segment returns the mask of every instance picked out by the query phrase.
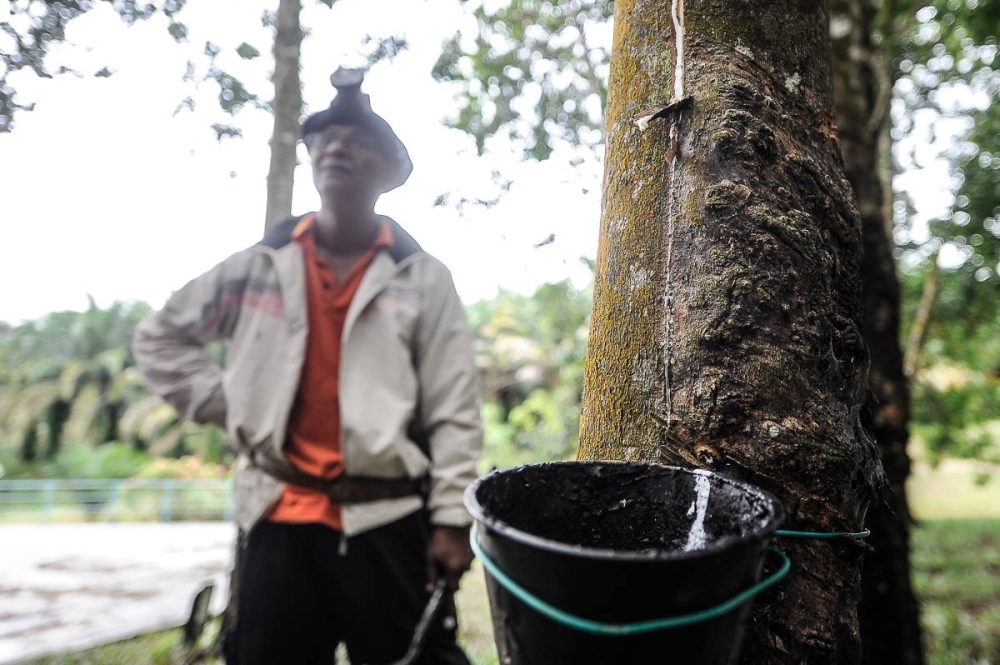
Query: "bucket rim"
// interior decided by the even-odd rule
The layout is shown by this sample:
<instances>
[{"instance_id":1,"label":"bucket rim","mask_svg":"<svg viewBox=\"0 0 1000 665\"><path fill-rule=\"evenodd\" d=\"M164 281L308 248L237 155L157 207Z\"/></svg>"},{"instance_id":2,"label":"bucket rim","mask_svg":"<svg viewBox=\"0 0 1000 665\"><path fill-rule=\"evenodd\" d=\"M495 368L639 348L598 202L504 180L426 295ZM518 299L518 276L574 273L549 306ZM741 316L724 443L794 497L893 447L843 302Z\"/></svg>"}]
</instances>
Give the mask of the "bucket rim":
<instances>
[{"instance_id":1,"label":"bucket rim","mask_svg":"<svg viewBox=\"0 0 1000 665\"><path fill-rule=\"evenodd\" d=\"M631 462L611 460L570 460L530 464L503 470L494 470L476 479L464 492L464 503L474 520L486 527L479 533L495 534L527 546L555 553L581 558L604 560L648 562L678 561L698 558L717 553L740 543L759 541L761 548L765 547L785 518L785 512L782 503L771 493L757 486L727 477L715 472L699 469L691 469L654 462ZM634 551L573 545L531 534L497 518L487 515L476 494L480 486L494 477L528 467L565 467L570 466L632 466L655 467L685 474L710 476L717 480L763 498L771 508L771 514L764 526L746 535L730 535L713 541L704 547L688 551L678 550L662 550Z\"/></svg>"}]
</instances>

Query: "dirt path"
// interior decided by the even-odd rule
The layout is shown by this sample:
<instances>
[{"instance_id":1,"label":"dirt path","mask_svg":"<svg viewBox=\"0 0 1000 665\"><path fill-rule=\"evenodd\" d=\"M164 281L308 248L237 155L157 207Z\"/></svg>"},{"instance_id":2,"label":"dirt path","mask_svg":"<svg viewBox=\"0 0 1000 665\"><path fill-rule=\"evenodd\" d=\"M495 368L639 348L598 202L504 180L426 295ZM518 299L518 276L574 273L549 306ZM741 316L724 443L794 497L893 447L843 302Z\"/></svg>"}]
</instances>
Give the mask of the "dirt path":
<instances>
[{"instance_id":1,"label":"dirt path","mask_svg":"<svg viewBox=\"0 0 1000 665\"><path fill-rule=\"evenodd\" d=\"M146 632L183 624L194 596L206 583L214 582L213 609L219 611L224 607L228 570L231 562L234 526L224 523L183 523L173 524L31 524L0 525L0 665L5 665L52 653L79 650Z\"/></svg>"}]
</instances>

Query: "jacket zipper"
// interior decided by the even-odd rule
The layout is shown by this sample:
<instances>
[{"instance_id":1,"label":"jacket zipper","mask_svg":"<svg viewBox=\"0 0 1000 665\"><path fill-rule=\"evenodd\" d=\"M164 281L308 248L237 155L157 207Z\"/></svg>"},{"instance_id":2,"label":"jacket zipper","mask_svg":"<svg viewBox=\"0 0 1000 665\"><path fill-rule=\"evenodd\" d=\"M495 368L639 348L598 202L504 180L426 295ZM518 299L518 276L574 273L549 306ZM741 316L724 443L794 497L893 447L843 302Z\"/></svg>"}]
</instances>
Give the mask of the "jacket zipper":
<instances>
[{"instance_id":1,"label":"jacket zipper","mask_svg":"<svg viewBox=\"0 0 1000 665\"><path fill-rule=\"evenodd\" d=\"M358 318L364 310L384 289L392 283L401 272L413 262L412 255L394 264L393 269L385 275L385 277L366 293L364 298L357 301L358 303L356 313L353 317L349 316L342 334L341 343L341 355ZM343 418L342 416L340 434L341 446L344 462L344 473L348 473L347 465L349 457L344 434ZM342 546L346 552L346 542ZM354 308L354 301L350 306Z\"/></svg>"}]
</instances>

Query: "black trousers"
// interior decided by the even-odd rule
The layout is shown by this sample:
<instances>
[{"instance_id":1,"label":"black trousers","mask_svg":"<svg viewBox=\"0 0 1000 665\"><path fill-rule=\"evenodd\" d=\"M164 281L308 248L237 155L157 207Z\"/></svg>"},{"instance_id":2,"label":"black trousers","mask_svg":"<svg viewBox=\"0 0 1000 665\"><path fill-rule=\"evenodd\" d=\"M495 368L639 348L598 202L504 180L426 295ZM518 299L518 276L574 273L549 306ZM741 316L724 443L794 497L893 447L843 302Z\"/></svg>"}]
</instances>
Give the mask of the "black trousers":
<instances>
[{"instance_id":1,"label":"black trousers","mask_svg":"<svg viewBox=\"0 0 1000 665\"><path fill-rule=\"evenodd\" d=\"M325 526L313 524L296 525L261 522L251 531L240 563L236 636L238 665L334 665L335 650L341 642L345 643L352 665L384 665L400 659L405 654L417 622L429 598L426 588L427 565L426 560L427 529L425 516L417 512L398 521L346 539L346 553L341 546L341 534ZM469 661L456 642L454 628L447 630L440 619L429 633L425 649L418 662L422 665L469 665Z\"/></svg>"}]
</instances>

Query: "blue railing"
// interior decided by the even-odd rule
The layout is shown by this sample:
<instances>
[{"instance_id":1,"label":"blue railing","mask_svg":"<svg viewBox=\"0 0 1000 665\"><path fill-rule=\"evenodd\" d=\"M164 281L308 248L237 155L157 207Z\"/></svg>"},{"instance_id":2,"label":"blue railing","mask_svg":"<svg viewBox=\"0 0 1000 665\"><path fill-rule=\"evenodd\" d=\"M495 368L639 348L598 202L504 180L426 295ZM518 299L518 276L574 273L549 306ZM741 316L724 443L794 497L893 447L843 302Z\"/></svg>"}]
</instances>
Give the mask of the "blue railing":
<instances>
[{"instance_id":1,"label":"blue railing","mask_svg":"<svg viewBox=\"0 0 1000 665\"><path fill-rule=\"evenodd\" d=\"M231 480L124 479L120 480L60 479L0 481L0 522L99 521L146 521L229 520L232 514Z\"/></svg>"}]
</instances>

